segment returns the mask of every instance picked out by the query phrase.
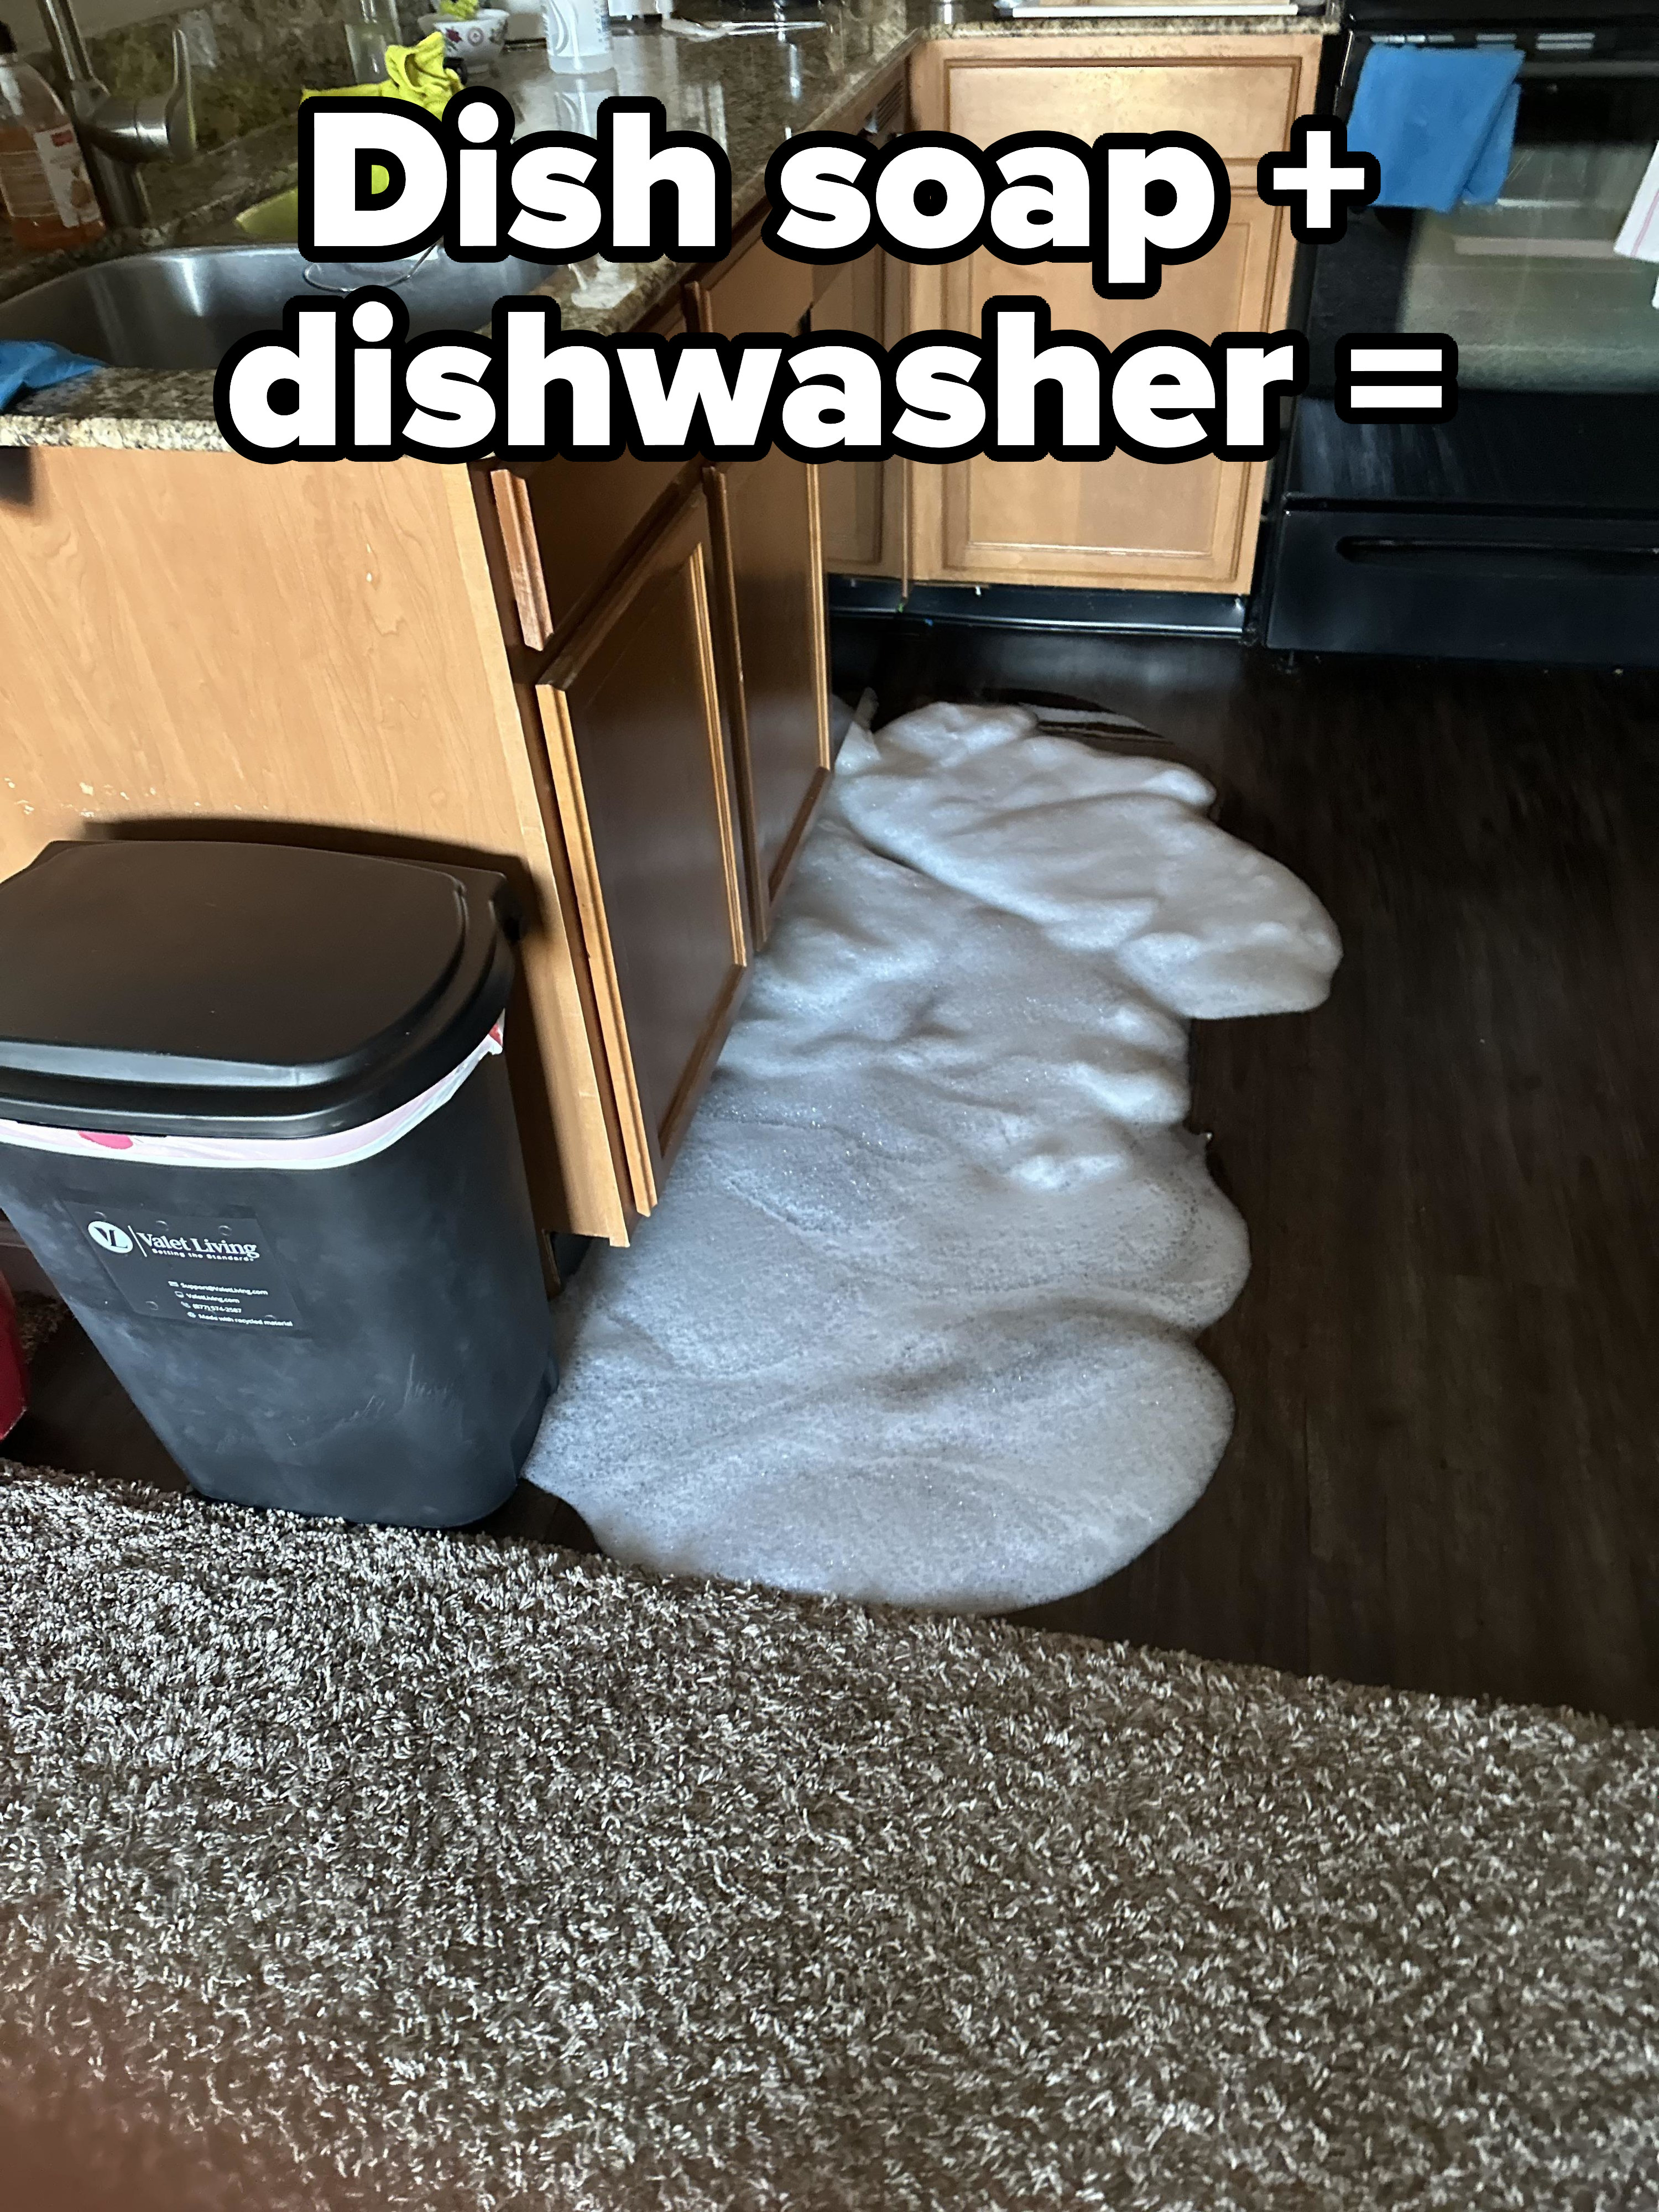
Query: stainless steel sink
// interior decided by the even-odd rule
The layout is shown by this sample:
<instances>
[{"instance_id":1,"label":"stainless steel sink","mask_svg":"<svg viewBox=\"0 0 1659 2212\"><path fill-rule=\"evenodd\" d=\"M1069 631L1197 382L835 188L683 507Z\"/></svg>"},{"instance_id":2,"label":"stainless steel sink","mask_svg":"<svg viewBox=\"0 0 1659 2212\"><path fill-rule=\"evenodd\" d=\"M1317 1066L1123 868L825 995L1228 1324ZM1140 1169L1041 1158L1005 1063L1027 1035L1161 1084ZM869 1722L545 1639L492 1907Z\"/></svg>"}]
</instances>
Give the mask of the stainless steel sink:
<instances>
[{"instance_id":1,"label":"stainless steel sink","mask_svg":"<svg viewBox=\"0 0 1659 2212\"><path fill-rule=\"evenodd\" d=\"M261 243L173 249L93 264L42 284L0 306L0 338L46 339L112 366L168 370L214 369L230 343L257 331L278 327L282 306L290 298L343 291L370 283L390 284L407 303L414 336L447 329L474 331L487 324L495 299L530 291L550 273L540 264L514 259L486 264L457 264L436 251L411 265L310 264L295 246Z\"/></svg>"}]
</instances>

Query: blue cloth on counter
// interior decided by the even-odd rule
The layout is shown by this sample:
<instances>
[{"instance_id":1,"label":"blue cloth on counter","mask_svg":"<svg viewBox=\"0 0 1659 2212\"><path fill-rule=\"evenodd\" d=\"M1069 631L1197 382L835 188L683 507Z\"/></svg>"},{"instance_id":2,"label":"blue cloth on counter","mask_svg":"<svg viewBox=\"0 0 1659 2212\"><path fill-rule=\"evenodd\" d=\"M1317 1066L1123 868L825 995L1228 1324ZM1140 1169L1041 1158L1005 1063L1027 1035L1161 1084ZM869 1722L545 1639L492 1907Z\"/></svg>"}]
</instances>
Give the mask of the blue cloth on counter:
<instances>
[{"instance_id":1,"label":"blue cloth on counter","mask_svg":"<svg viewBox=\"0 0 1659 2212\"><path fill-rule=\"evenodd\" d=\"M21 391L38 391L100 369L106 365L82 356L46 341L0 340L0 410L7 408Z\"/></svg>"},{"instance_id":2,"label":"blue cloth on counter","mask_svg":"<svg viewBox=\"0 0 1659 2212\"><path fill-rule=\"evenodd\" d=\"M1349 147L1375 155L1382 167L1382 187L1377 204L1449 212L1462 201L1489 205L1498 198L1510 166L1520 97L1517 78L1523 58L1519 47L1443 49L1376 45L1365 58L1347 128Z\"/></svg>"}]
</instances>

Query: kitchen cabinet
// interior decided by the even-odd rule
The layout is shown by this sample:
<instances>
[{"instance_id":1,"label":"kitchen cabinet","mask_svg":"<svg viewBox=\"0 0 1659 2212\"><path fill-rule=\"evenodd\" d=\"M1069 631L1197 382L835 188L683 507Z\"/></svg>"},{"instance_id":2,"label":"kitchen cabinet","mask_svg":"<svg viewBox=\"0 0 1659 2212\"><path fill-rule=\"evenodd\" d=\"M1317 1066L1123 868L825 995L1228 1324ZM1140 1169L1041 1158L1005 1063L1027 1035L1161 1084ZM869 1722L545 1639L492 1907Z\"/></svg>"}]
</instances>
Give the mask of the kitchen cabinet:
<instances>
[{"instance_id":1,"label":"kitchen cabinet","mask_svg":"<svg viewBox=\"0 0 1659 2212\"><path fill-rule=\"evenodd\" d=\"M1116 453L1100 462L993 463L981 459L928 471L915 487L916 573L939 580L1157 587L1229 592L1249 589L1266 465L1202 459L1170 466ZM1281 211L1237 189L1224 236L1201 259L1166 268L1154 301L1110 301L1095 294L1087 264L1054 263L1036 270L1010 267L982 252L942 271L940 326L977 331L983 304L993 296L1037 296L1049 304L1054 328L1086 330L1112 349L1146 328L1170 328L1208 340L1224 330L1272 328L1288 273L1290 238Z\"/></svg>"},{"instance_id":2,"label":"kitchen cabinet","mask_svg":"<svg viewBox=\"0 0 1659 2212\"><path fill-rule=\"evenodd\" d=\"M747 976L750 940L728 704L719 684L713 623L714 558L707 506L695 463L626 545L613 578L538 652L527 647L488 473L411 462L260 467L230 453L48 448L9 457L6 590L0 595L0 662L7 670L9 724L0 810L0 875L24 866L53 838L93 836L245 836L498 866L513 881L526 919L507 1044L538 1222L623 1241L652 1206Z\"/></svg>"},{"instance_id":3,"label":"kitchen cabinet","mask_svg":"<svg viewBox=\"0 0 1659 2212\"><path fill-rule=\"evenodd\" d=\"M137 441L0 451L0 649L9 724L0 769L0 875L27 866L55 837L161 836L284 840L498 866L513 880L526 919L507 1044L538 1222L623 1243L656 1203L831 771L821 568L902 578L1243 591L1249 576L1261 471L1232 464L805 465L782 454L710 468L700 461L253 464L224 450L169 450ZM725 331L854 329L887 343L928 325L972 329L991 290L1039 292L1054 316L1116 343L1142 327L1269 328L1282 318L1291 249L1285 219L1253 198L1254 164L1311 102L1317 40L1071 34L924 42L913 55L912 120L988 142L1012 130L1198 130L1224 151L1237 187L1231 227L1205 260L1170 270L1152 302L1101 302L1075 268L1012 269L981 256L939 270L868 257L822 270L770 253L754 210L722 264L684 270L644 328ZM831 123L882 139L902 115L907 95L897 65Z\"/></svg>"},{"instance_id":4,"label":"kitchen cabinet","mask_svg":"<svg viewBox=\"0 0 1659 2212\"><path fill-rule=\"evenodd\" d=\"M532 741L503 633L469 472L416 463L258 465L227 453L45 447L3 454L4 576L0 623L8 730L0 767L0 876L26 866L53 839L143 836L249 838L439 858L503 870L526 915L519 984L507 1016L508 1059L538 1220L626 1237L625 1165L574 895L538 731Z\"/></svg>"},{"instance_id":5,"label":"kitchen cabinet","mask_svg":"<svg viewBox=\"0 0 1659 2212\"><path fill-rule=\"evenodd\" d=\"M488 471L495 519L512 580L512 609L507 628L527 649L539 652L569 629L611 580L655 515L672 496L684 473L683 465L623 455L609 461L561 459L520 468L494 467Z\"/></svg>"},{"instance_id":6,"label":"kitchen cabinet","mask_svg":"<svg viewBox=\"0 0 1659 2212\"><path fill-rule=\"evenodd\" d=\"M704 495L696 489L544 672L536 688L560 827L569 865L606 1062L617 1105L633 1206L643 1215L657 1203L665 1172L731 1018L750 955L730 738L716 678L710 611L711 543Z\"/></svg>"},{"instance_id":7,"label":"kitchen cabinet","mask_svg":"<svg viewBox=\"0 0 1659 2212\"><path fill-rule=\"evenodd\" d=\"M903 461L844 460L821 465L819 483L824 567L829 573L892 577L902 580L908 575L906 471ZM815 267L811 325L815 331L848 331L889 346L907 334L908 267L875 247L850 264ZM889 82L871 102L859 133L878 149L909 127L908 76Z\"/></svg>"},{"instance_id":8,"label":"kitchen cabinet","mask_svg":"<svg viewBox=\"0 0 1659 2212\"><path fill-rule=\"evenodd\" d=\"M732 661L727 690L742 725L737 755L751 922L757 942L763 942L785 881L832 769L817 491L819 471L775 452L755 460L710 471L710 492L716 523L721 616Z\"/></svg>"},{"instance_id":9,"label":"kitchen cabinet","mask_svg":"<svg viewBox=\"0 0 1659 2212\"><path fill-rule=\"evenodd\" d=\"M490 514L486 520L487 533L497 538L511 585L501 615L508 636L533 653L543 651L590 607L684 483L684 464L642 459L626 453L607 461L558 459L527 465L489 466ZM651 335L671 337L685 330L684 312L677 298L641 327Z\"/></svg>"},{"instance_id":10,"label":"kitchen cabinet","mask_svg":"<svg viewBox=\"0 0 1659 2212\"><path fill-rule=\"evenodd\" d=\"M815 474L780 455L731 471L634 460L453 468L414 462L258 465L226 452L46 447L0 454L4 529L0 642L9 720L0 796L0 875L26 866L53 837L207 835L343 846L501 867L527 916L507 1050L538 1221L624 1243L652 1207L736 1009L751 957L830 771ZM691 312L793 329L810 305L810 277L799 266L739 255L677 295L653 326L672 331Z\"/></svg>"},{"instance_id":11,"label":"kitchen cabinet","mask_svg":"<svg viewBox=\"0 0 1659 2212\"><path fill-rule=\"evenodd\" d=\"M981 307L993 295L1036 296L1049 304L1054 327L1086 330L1112 347L1146 330L1172 328L1208 339L1222 330L1274 330L1285 320L1294 246L1285 212L1261 203L1253 188L1258 157L1288 143L1291 119L1312 104L1321 40L1263 35L1231 39L959 40L924 47L916 58L912 94L917 127L951 131L981 144L1038 125L1091 140L1106 132L1186 129L1207 140L1226 160L1233 191L1232 216L1221 240L1200 260L1170 267L1151 300L1115 301L1097 297L1085 264L1008 264L985 252L912 273L911 325L978 332ZM981 459L909 471L911 573L921 580L1107 586L1243 594L1251 580L1267 465L1204 459L1170 466L1116 454L1102 462L993 463Z\"/></svg>"},{"instance_id":12,"label":"kitchen cabinet","mask_svg":"<svg viewBox=\"0 0 1659 2212\"><path fill-rule=\"evenodd\" d=\"M732 720L751 928L757 942L764 942L779 896L831 770L817 470L776 450L751 461L724 464L706 471L714 526L716 631ZM768 331L793 336L803 327L811 307L813 270L767 249L752 232L720 270L701 275L687 289L690 318L699 330L727 337Z\"/></svg>"},{"instance_id":13,"label":"kitchen cabinet","mask_svg":"<svg viewBox=\"0 0 1659 2212\"><path fill-rule=\"evenodd\" d=\"M904 465L902 461L847 460L826 463L819 470L824 567L831 573L903 577L906 573ZM907 269L877 247L854 262L816 270L817 286L811 309L811 327L817 331L848 331L890 345L905 334Z\"/></svg>"},{"instance_id":14,"label":"kitchen cabinet","mask_svg":"<svg viewBox=\"0 0 1659 2212\"><path fill-rule=\"evenodd\" d=\"M771 331L791 337L799 330L811 306L813 271L809 265L776 253L759 240L757 220L750 223L746 235L734 242L733 252L718 269L700 272L687 287L688 319L699 330L732 337L752 332Z\"/></svg>"}]
</instances>

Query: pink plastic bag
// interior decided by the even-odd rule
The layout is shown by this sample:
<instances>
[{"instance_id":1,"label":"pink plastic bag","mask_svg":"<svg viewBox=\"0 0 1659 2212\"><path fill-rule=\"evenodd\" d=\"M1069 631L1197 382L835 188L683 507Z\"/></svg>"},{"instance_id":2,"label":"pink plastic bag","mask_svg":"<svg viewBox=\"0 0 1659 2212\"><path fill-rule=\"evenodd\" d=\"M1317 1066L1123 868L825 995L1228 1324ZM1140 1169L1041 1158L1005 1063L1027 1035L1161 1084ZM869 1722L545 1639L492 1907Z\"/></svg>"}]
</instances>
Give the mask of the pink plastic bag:
<instances>
[{"instance_id":1,"label":"pink plastic bag","mask_svg":"<svg viewBox=\"0 0 1659 2212\"><path fill-rule=\"evenodd\" d=\"M15 1300L5 1278L0 1275L0 1438L3 1438L21 1418L27 1403L27 1372Z\"/></svg>"}]
</instances>

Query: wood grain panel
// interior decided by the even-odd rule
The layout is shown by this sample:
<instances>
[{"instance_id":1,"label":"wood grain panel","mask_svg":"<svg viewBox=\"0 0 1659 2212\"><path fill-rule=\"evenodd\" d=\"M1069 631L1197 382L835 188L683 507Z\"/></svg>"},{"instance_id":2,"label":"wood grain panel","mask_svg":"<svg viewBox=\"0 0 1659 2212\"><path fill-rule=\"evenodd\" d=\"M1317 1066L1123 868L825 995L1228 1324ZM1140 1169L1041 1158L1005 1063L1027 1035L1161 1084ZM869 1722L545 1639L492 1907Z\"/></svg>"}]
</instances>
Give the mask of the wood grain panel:
<instances>
[{"instance_id":1,"label":"wood grain panel","mask_svg":"<svg viewBox=\"0 0 1659 2212\"><path fill-rule=\"evenodd\" d=\"M607 1112L610 1079L598 1059L574 968L580 957L514 696L466 473L418 463L262 466L228 454L43 448L7 459L7 500L0 510L0 647L8 721L0 775L0 874L22 867L52 838L144 834L242 836L498 865L515 880L532 915L510 1054L538 1211L544 1225L626 1234Z\"/></svg>"},{"instance_id":2,"label":"wood grain panel","mask_svg":"<svg viewBox=\"0 0 1659 2212\"><path fill-rule=\"evenodd\" d=\"M700 493L687 501L550 670L539 692L549 756L591 964L599 985L600 1015L638 1211L647 1213L732 1016L749 957L730 752L716 683L708 595L710 550L707 510Z\"/></svg>"},{"instance_id":3,"label":"wood grain panel","mask_svg":"<svg viewBox=\"0 0 1659 2212\"><path fill-rule=\"evenodd\" d=\"M511 581L512 601L522 642L528 650L543 651L552 640L554 622L527 484L523 476L504 467L489 471L489 480L502 547Z\"/></svg>"},{"instance_id":4,"label":"wood grain panel","mask_svg":"<svg viewBox=\"0 0 1659 2212\"><path fill-rule=\"evenodd\" d=\"M773 907L830 769L818 500L815 470L775 450L753 462L711 469L706 476L714 526L717 618L732 725L750 921L757 943L765 941ZM725 264L688 286L690 317L699 330L732 337L752 332L796 332L812 310L816 270L772 252L753 234Z\"/></svg>"},{"instance_id":5,"label":"wood grain panel","mask_svg":"<svg viewBox=\"0 0 1659 2212\"><path fill-rule=\"evenodd\" d=\"M1251 188L1254 161L1286 142L1291 120L1312 105L1322 41L1304 36L1172 38L1166 33L1096 39L965 40L923 47L915 58L911 95L918 127L951 130L984 144L1016 131L1052 127L1090 139L1105 131L1185 129L1203 137L1228 159L1234 182L1232 218L1221 240L1200 261L1169 268L1152 301L1107 301L1095 295L1087 269L1059 264L1022 269L981 252L949 267L912 270L911 325L978 331L980 307L991 296L1038 296L1049 302L1054 329L1085 329L1111 347L1148 329L1174 329L1208 338L1222 330L1267 330L1284 322L1294 248L1283 212L1263 206ZM908 473L908 556L916 579L1244 592L1251 582L1266 465L1205 459L1164 465L1115 455L1099 463L914 465Z\"/></svg>"},{"instance_id":6,"label":"wood grain panel","mask_svg":"<svg viewBox=\"0 0 1659 2212\"><path fill-rule=\"evenodd\" d=\"M1216 34L1197 30L1091 33L1079 25L1048 36L1034 32L1012 44L1005 37L961 37L922 46L911 62L910 100L913 128L953 131L984 144L1015 131L1052 128L1089 138L1106 131L1186 129L1206 138L1229 162L1255 162L1261 153L1287 143L1290 120L1313 107L1323 40L1306 33Z\"/></svg>"},{"instance_id":7,"label":"wood grain panel","mask_svg":"<svg viewBox=\"0 0 1659 2212\"><path fill-rule=\"evenodd\" d=\"M828 711L828 667L816 471L775 451L758 459L708 471L719 587L715 599L724 635L754 934L763 943L776 902L833 766Z\"/></svg>"},{"instance_id":8,"label":"wood grain panel","mask_svg":"<svg viewBox=\"0 0 1659 2212\"><path fill-rule=\"evenodd\" d=\"M529 465L493 467L488 471L502 542L511 573L518 634L526 648L540 652L556 637L568 635L617 574L635 545L659 521L672 500L691 479L687 465L669 460L644 460L627 453L608 460L554 459ZM652 333L669 337L684 329L684 315L678 304L656 316L648 326Z\"/></svg>"},{"instance_id":9,"label":"wood grain panel","mask_svg":"<svg viewBox=\"0 0 1659 2212\"><path fill-rule=\"evenodd\" d=\"M968 463L930 472L936 497L936 574L960 580L1121 583L1127 574L1168 587L1225 591L1248 584L1264 468L1208 458L1170 465L1116 454L1102 462ZM1168 269L1156 301L1103 300L1094 292L1086 265L1057 264L1040 270L1016 270L983 252L946 270L943 289L945 326L977 331L985 301L995 296L1040 296L1051 306L1055 328L1088 331L1112 348L1148 326L1170 327L1207 340L1221 331L1267 326L1288 233L1282 212L1241 192L1224 237L1202 259Z\"/></svg>"},{"instance_id":10,"label":"wood grain panel","mask_svg":"<svg viewBox=\"0 0 1659 2212\"><path fill-rule=\"evenodd\" d=\"M819 465L819 482L824 567L829 572L902 576L905 574L904 464L901 461L832 460ZM819 284L811 311L811 325L816 331L849 331L890 345L904 333L907 270L876 248L852 263L815 271Z\"/></svg>"},{"instance_id":11,"label":"wood grain panel","mask_svg":"<svg viewBox=\"0 0 1659 2212\"><path fill-rule=\"evenodd\" d=\"M720 267L692 286L697 328L729 337L753 332L795 332L812 305L812 266L776 254L756 238Z\"/></svg>"},{"instance_id":12,"label":"wood grain panel","mask_svg":"<svg viewBox=\"0 0 1659 2212\"><path fill-rule=\"evenodd\" d=\"M1079 66L1060 58L1028 58L1023 48L1018 60L1006 65L946 65L946 129L984 146L1012 133L1039 128L1072 135L1088 142L1105 133L1149 133L1180 127L1206 141L1224 160L1254 162L1262 152L1286 144L1301 82L1297 58L1281 53L1247 58L1213 58L1183 52L1163 60L1146 58Z\"/></svg>"}]
</instances>

